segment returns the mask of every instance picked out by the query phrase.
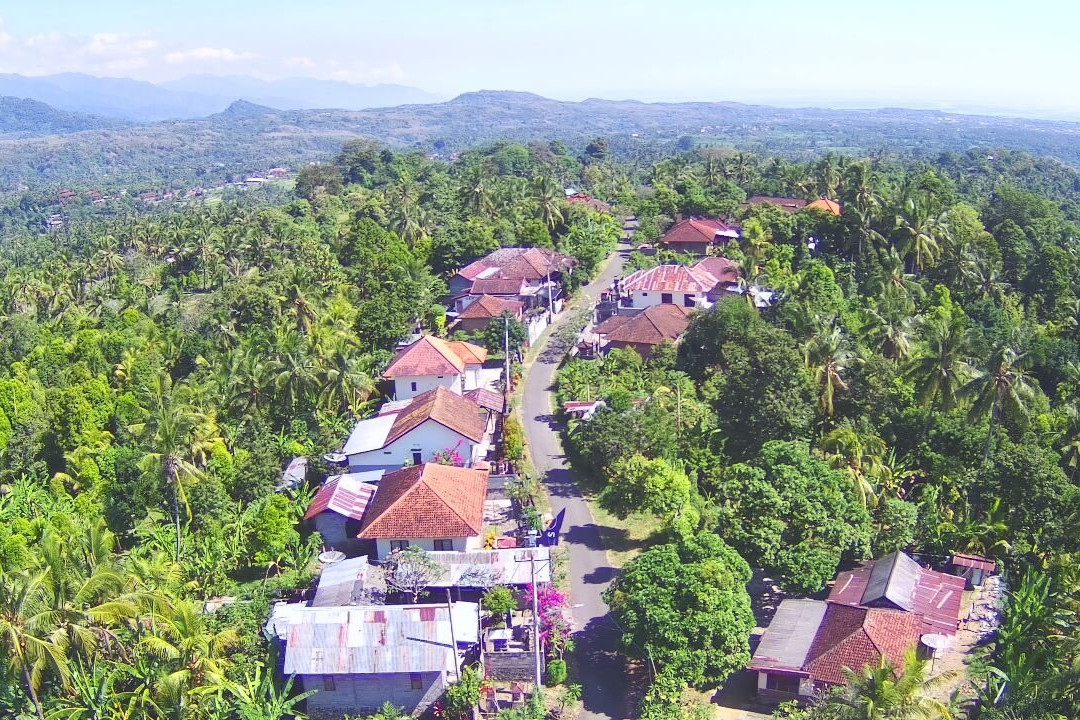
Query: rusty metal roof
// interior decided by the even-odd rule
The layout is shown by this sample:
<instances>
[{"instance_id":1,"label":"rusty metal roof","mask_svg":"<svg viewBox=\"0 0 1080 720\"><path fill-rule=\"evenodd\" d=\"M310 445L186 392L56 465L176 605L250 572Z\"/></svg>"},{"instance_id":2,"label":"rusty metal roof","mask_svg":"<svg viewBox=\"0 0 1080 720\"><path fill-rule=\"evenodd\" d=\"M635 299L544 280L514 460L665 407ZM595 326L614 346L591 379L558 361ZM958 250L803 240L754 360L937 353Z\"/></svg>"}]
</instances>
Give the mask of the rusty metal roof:
<instances>
[{"instance_id":1,"label":"rusty metal roof","mask_svg":"<svg viewBox=\"0 0 1080 720\"><path fill-rule=\"evenodd\" d=\"M450 611L446 604L391 606L309 607L294 604L276 606L267 630L285 641L284 673L306 675L364 674L453 670L459 661L451 638L456 638L459 646L473 644L478 640L479 625L477 604L460 602L453 605L453 637L451 633Z\"/></svg>"}]
</instances>

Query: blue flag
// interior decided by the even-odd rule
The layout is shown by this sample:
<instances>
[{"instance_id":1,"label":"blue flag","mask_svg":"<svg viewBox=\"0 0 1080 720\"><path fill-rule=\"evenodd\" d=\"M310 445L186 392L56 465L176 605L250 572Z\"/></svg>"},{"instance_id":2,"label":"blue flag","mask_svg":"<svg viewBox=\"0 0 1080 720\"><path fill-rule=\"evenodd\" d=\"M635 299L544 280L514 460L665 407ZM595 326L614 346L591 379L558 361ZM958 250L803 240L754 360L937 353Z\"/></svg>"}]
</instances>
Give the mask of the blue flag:
<instances>
[{"instance_id":1,"label":"blue flag","mask_svg":"<svg viewBox=\"0 0 1080 720\"><path fill-rule=\"evenodd\" d=\"M565 509L562 509L557 515L551 523L543 531L540 538L537 543L540 546L545 546L550 547L559 544L559 536L565 516Z\"/></svg>"}]
</instances>

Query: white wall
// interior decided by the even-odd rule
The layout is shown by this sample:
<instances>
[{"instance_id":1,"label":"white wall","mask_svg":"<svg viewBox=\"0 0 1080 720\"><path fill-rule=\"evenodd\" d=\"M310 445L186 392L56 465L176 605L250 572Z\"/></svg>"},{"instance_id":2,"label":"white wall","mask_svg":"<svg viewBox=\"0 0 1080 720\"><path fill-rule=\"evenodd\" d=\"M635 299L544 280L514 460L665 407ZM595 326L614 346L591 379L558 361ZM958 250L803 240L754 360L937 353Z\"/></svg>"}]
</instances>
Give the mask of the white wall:
<instances>
[{"instance_id":1,"label":"white wall","mask_svg":"<svg viewBox=\"0 0 1080 720\"><path fill-rule=\"evenodd\" d=\"M385 560L391 553L391 542L395 538L388 538L386 539L376 539L376 547L377 555L380 562ZM470 538L462 537L457 538L439 538L444 540L448 539L453 541L452 550L462 552L473 548L474 543L469 542ZM408 539L410 546L416 546L428 552L435 551L434 542L435 538L426 538L422 539Z\"/></svg>"},{"instance_id":2,"label":"white wall","mask_svg":"<svg viewBox=\"0 0 1080 720\"><path fill-rule=\"evenodd\" d=\"M482 365L467 365L465 374L464 383L466 391L482 387L481 374Z\"/></svg>"},{"instance_id":3,"label":"white wall","mask_svg":"<svg viewBox=\"0 0 1080 720\"><path fill-rule=\"evenodd\" d=\"M662 293L656 291L638 292L633 293L632 300L633 302L632 307L636 309L645 309L653 306L662 304ZM676 292L672 294L672 304L693 308L695 305L693 299L705 297L705 293L688 293ZM689 306L685 304L686 299L688 296L692 299Z\"/></svg>"},{"instance_id":4,"label":"white wall","mask_svg":"<svg viewBox=\"0 0 1080 720\"><path fill-rule=\"evenodd\" d=\"M413 462L413 450L420 450L422 462L430 461L435 451L455 448L467 463L473 458L475 450L473 442L454 431L430 419L384 448L348 456L350 472L378 469L395 470Z\"/></svg>"},{"instance_id":5,"label":"white wall","mask_svg":"<svg viewBox=\"0 0 1080 720\"><path fill-rule=\"evenodd\" d=\"M458 394L462 393L461 380L461 375L454 374L445 376L406 376L395 378L395 400L402 400L408 399L438 387L444 387ZM416 383L416 390L412 389L411 383Z\"/></svg>"},{"instance_id":6,"label":"white wall","mask_svg":"<svg viewBox=\"0 0 1080 720\"><path fill-rule=\"evenodd\" d=\"M417 713L427 709L442 693L446 685L445 672L420 672L421 690L412 690L410 673L391 673L356 675L333 675L334 690L325 690L324 675L305 675L299 677L304 690L316 690L316 694L306 699L308 714L313 720L328 718L340 718L346 713L352 715L373 713L387 700L399 707L404 707L407 713Z\"/></svg>"}]
</instances>

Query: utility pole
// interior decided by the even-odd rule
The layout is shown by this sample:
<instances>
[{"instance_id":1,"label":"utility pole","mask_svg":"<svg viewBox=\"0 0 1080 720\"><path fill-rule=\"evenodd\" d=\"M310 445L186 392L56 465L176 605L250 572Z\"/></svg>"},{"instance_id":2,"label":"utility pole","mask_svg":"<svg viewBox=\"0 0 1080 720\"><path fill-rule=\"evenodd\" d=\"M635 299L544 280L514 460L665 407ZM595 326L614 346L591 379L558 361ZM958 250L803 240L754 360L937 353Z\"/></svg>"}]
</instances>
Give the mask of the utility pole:
<instances>
[{"instance_id":1,"label":"utility pole","mask_svg":"<svg viewBox=\"0 0 1080 720\"><path fill-rule=\"evenodd\" d=\"M509 410L509 397L511 390L511 381L509 343L509 324L510 316L507 311L504 315L504 372L505 376L504 385L504 398L503 415L505 416Z\"/></svg>"},{"instance_id":2,"label":"utility pole","mask_svg":"<svg viewBox=\"0 0 1080 720\"><path fill-rule=\"evenodd\" d=\"M447 605L450 629L454 662L454 670L456 679L460 681L461 678L459 658L453 619L453 606L451 600L451 592L450 587L446 588Z\"/></svg>"},{"instance_id":3,"label":"utility pole","mask_svg":"<svg viewBox=\"0 0 1080 720\"><path fill-rule=\"evenodd\" d=\"M535 677L535 685L534 694L538 692L541 686L541 663L540 640L540 629L538 613L538 591L536 581L535 548L530 551L530 556L532 595L532 606L534 641Z\"/></svg>"},{"instance_id":4,"label":"utility pole","mask_svg":"<svg viewBox=\"0 0 1080 720\"><path fill-rule=\"evenodd\" d=\"M549 321L553 321L554 311L551 282L550 277L550 267L549 265L546 275L546 281L549 304Z\"/></svg>"}]
</instances>

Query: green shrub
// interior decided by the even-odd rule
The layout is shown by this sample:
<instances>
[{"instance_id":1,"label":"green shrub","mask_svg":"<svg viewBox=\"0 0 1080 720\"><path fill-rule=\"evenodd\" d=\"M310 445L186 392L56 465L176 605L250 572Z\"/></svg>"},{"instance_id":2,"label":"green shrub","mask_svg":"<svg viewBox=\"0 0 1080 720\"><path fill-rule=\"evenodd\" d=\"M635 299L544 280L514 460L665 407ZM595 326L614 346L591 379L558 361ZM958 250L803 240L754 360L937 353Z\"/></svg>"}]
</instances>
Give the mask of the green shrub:
<instances>
[{"instance_id":1,"label":"green shrub","mask_svg":"<svg viewBox=\"0 0 1080 720\"><path fill-rule=\"evenodd\" d=\"M566 661L561 659L556 659L550 661L547 665L545 682L547 686L552 687L559 685L566 681L568 674Z\"/></svg>"}]
</instances>

